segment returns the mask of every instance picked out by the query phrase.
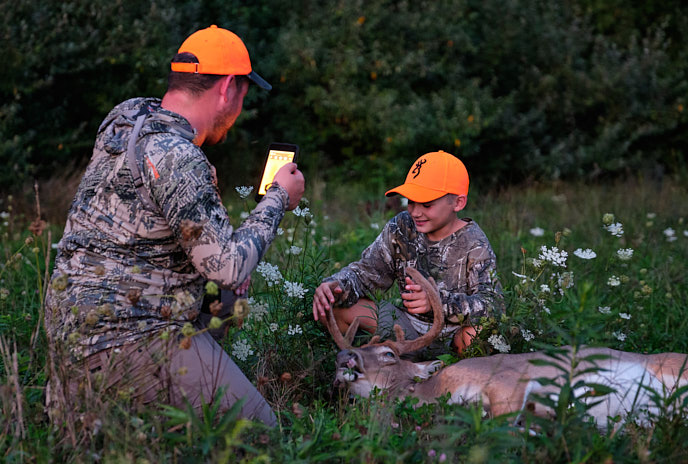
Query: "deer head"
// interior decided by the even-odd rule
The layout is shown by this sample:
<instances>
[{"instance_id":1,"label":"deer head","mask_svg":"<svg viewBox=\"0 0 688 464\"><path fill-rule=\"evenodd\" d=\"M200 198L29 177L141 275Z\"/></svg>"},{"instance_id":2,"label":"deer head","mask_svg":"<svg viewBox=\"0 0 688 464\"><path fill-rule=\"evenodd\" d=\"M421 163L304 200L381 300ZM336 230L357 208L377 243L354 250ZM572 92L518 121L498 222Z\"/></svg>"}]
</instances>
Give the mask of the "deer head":
<instances>
[{"instance_id":1,"label":"deer head","mask_svg":"<svg viewBox=\"0 0 688 464\"><path fill-rule=\"evenodd\" d=\"M394 396L413 394L417 380L426 379L443 364L439 361L419 362L415 363L402 358L404 354L413 352L428 346L441 333L444 322L444 316L438 290L432 278L426 279L416 269L408 267L405 272L425 291L433 313L433 325L427 333L414 340L406 340L402 329L397 325L393 326L396 340L387 340L381 343L379 337L375 336L366 344L356 348L351 343L358 327L358 320L351 324L345 336L340 332L335 322L332 310L328 311L327 327L335 342L341 351L337 354L337 372L335 382L336 386L349 386L352 393L367 397L374 388L387 391Z\"/></svg>"}]
</instances>

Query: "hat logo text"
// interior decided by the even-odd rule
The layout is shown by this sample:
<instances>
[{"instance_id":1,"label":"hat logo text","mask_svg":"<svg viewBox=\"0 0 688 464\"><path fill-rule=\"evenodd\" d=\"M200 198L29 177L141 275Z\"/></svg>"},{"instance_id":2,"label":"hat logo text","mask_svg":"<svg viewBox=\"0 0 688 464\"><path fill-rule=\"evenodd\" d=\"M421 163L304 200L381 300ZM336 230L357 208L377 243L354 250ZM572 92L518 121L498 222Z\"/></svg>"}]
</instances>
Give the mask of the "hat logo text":
<instances>
[{"instance_id":1,"label":"hat logo text","mask_svg":"<svg viewBox=\"0 0 688 464\"><path fill-rule=\"evenodd\" d=\"M412 169L412 174L414 174L413 178L415 179L420 173L420 172L422 165L426 163L428 161L425 159L424 159L417 161L413 170Z\"/></svg>"}]
</instances>

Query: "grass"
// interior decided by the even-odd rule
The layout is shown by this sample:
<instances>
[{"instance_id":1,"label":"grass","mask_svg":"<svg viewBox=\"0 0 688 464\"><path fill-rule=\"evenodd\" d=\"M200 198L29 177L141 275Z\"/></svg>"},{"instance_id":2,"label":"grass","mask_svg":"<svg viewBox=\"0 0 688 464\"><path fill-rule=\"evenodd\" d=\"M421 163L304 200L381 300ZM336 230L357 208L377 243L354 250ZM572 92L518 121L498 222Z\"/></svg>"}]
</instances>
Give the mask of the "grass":
<instances>
[{"instance_id":1,"label":"grass","mask_svg":"<svg viewBox=\"0 0 688 464\"><path fill-rule=\"evenodd\" d=\"M46 349L41 317L42 294L60 224L52 224L38 235L28 230L33 215L16 215L12 198L0 201L0 432L0 453L7 462L464 462L688 462L688 429L683 420L687 405L677 403L678 414L660 414L649 428L629 423L617 431L602 436L578 408L566 404L557 419L540 425L542 433L531 436L511 426L507 417L483 417L479 407L441 404L416 408L411 400L389 402L383 395L351 400L345 393L332 388L336 350L327 333L311 319L310 298L321 278L358 257L398 207L372 191L314 184L308 209L286 215L280 234L266 256L265 266L253 274L250 315L231 329L224 346L279 413L280 426L271 430L237 418L235 409L221 414L210 404L200 419L187 410L161 407L134 410L115 400L106 402L98 417L78 417L73 440L50 427L44 411ZM634 352L688 351L688 323L683 312L688 290L684 280L688 258L688 191L682 182L667 181L658 184L632 179L607 185L557 184L507 188L499 192L472 191L464 215L474 218L486 232L495 250L508 304L507 315L499 320L482 320L484 330L465 356L489 355L508 345L511 352L524 352L545 345L598 344ZM235 224L252 204L227 191L228 208ZM560 251L567 251L565 268L543 258L561 256ZM616 237L604 227L620 222L624 234ZM597 257L583 260L574 251L591 249ZM626 261L619 250L634 250ZM395 298L394 290L378 297Z\"/></svg>"}]
</instances>

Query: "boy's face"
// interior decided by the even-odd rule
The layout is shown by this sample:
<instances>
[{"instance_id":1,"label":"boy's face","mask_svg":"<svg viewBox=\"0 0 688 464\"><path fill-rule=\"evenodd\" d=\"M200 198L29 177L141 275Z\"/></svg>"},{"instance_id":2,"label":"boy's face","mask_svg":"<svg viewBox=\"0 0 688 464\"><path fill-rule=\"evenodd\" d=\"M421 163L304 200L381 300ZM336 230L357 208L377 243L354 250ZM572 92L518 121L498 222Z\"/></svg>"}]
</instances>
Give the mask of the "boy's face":
<instances>
[{"instance_id":1,"label":"boy's face","mask_svg":"<svg viewBox=\"0 0 688 464\"><path fill-rule=\"evenodd\" d=\"M407 209L413 220L418 231L426 234L431 241L438 241L450 235L461 228L465 223L457 217L456 213L465 207L467 198L465 195L446 195L435 200L425 203L418 203L414 202L409 199Z\"/></svg>"}]
</instances>

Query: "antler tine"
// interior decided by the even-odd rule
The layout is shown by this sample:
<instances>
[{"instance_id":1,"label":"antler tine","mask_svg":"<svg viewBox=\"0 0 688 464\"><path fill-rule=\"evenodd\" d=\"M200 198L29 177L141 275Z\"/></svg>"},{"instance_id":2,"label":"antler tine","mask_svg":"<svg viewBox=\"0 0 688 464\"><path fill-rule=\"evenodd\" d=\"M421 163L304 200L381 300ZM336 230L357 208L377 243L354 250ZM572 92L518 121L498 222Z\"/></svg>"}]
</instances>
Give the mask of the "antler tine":
<instances>
[{"instance_id":1,"label":"antler tine","mask_svg":"<svg viewBox=\"0 0 688 464\"><path fill-rule=\"evenodd\" d=\"M341 350L351 349L352 345L350 341L345 337L343 336L336 323L333 312L333 308L330 308L327 312L326 325L328 330L336 344ZM349 331L347 331L347 336L349 335Z\"/></svg>"},{"instance_id":2,"label":"antler tine","mask_svg":"<svg viewBox=\"0 0 688 464\"><path fill-rule=\"evenodd\" d=\"M404 340L396 342L397 349L402 353L413 352L430 345L440 334L444 326L444 314L438 288L431 276L428 280L417 270L411 267L407 267L406 272L426 293L430 306L433 312L433 323L429 331L425 334L413 340Z\"/></svg>"}]
</instances>

